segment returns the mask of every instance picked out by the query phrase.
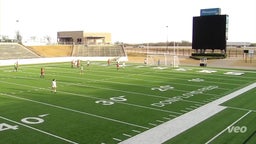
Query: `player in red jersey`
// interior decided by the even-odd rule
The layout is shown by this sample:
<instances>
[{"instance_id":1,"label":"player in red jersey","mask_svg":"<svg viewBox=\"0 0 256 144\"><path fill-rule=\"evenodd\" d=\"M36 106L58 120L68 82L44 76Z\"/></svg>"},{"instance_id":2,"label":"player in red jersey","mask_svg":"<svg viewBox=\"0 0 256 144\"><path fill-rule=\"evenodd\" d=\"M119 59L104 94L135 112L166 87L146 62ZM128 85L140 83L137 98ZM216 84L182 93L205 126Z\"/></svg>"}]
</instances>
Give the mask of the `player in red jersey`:
<instances>
[{"instance_id":1,"label":"player in red jersey","mask_svg":"<svg viewBox=\"0 0 256 144\"><path fill-rule=\"evenodd\" d=\"M42 66L41 70L40 75L41 73L40 78L44 78L45 74L45 70Z\"/></svg>"},{"instance_id":2,"label":"player in red jersey","mask_svg":"<svg viewBox=\"0 0 256 144\"><path fill-rule=\"evenodd\" d=\"M116 64L117 70L119 70L120 65L118 60Z\"/></svg>"}]
</instances>

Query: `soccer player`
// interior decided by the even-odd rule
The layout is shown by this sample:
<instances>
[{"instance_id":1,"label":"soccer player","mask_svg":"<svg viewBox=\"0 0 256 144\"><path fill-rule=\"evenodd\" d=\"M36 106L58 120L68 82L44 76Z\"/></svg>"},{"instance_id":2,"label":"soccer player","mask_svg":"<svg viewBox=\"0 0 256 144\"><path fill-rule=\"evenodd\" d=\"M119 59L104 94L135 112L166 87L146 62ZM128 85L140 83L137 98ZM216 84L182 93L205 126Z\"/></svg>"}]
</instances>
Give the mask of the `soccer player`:
<instances>
[{"instance_id":1,"label":"soccer player","mask_svg":"<svg viewBox=\"0 0 256 144\"><path fill-rule=\"evenodd\" d=\"M116 64L117 70L119 70L120 65L118 60Z\"/></svg>"},{"instance_id":2,"label":"soccer player","mask_svg":"<svg viewBox=\"0 0 256 144\"><path fill-rule=\"evenodd\" d=\"M82 64L80 67L80 74L83 74L84 72L84 68Z\"/></svg>"},{"instance_id":3,"label":"soccer player","mask_svg":"<svg viewBox=\"0 0 256 144\"><path fill-rule=\"evenodd\" d=\"M77 61L77 68L79 68L81 63L80 62L79 58Z\"/></svg>"},{"instance_id":4,"label":"soccer player","mask_svg":"<svg viewBox=\"0 0 256 144\"><path fill-rule=\"evenodd\" d=\"M18 61L16 61L16 63L14 65L14 71L18 72L16 71L18 71L18 67L19 67Z\"/></svg>"},{"instance_id":5,"label":"soccer player","mask_svg":"<svg viewBox=\"0 0 256 144\"><path fill-rule=\"evenodd\" d=\"M41 70L40 74L41 72L40 78L44 78L45 72L45 70L42 66Z\"/></svg>"},{"instance_id":6,"label":"soccer player","mask_svg":"<svg viewBox=\"0 0 256 144\"><path fill-rule=\"evenodd\" d=\"M107 64L108 62L108 67L110 64L110 60L109 58Z\"/></svg>"},{"instance_id":7,"label":"soccer player","mask_svg":"<svg viewBox=\"0 0 256 144\"><path fill-rule=\"evenodd\" d=\"M75 60L72 60L71 63L71 68L74 68L75 66Z\"/></svg>"},{"instance_id":8,"label":"soccer player","mask_svg":"<svg viewBox=\"0 0 256 144\"><path fill-rule=\"evenodd\" d=\"M122 67L124 70L125 66L125 62L122 63Z\"/></svg>"},{"instance_id":9,"label":"soccer player","mask_svg":"<svg viewBox=\"0 0 256 144\"><path fill-rule=\"evenodd\" d=\"M145 57L144 62L145 66L147 63L147 59Z\"/></svg>"},{"instance_id":10,"label":"soccer player","mask_svg":"<svg viewBox=\"0 0 256 144\"><path fill-rule=\"evenodd\" d=\"M90 63L89 59L88 61L87 59L87 67L89 67Z\"/></svg>"},{"instance_id":11,"label":"soccer player","mask_svg":"<svg viewBox=\"0 0 256 144\"><path fill-rule=\"evenodd\" d=\"M53 79L52 82L52 92L56 93L57 84L56 79Z\"/></svg>"},{"instance_id":12,"label":"soccer player","mask_svg":"<svg viewBox=\"0 0 256 144\"><path fill-rule=\"evenodd\" d=\"M160 59L158 59L158 66L160 66Z\"/></svg>"}]
</instances>

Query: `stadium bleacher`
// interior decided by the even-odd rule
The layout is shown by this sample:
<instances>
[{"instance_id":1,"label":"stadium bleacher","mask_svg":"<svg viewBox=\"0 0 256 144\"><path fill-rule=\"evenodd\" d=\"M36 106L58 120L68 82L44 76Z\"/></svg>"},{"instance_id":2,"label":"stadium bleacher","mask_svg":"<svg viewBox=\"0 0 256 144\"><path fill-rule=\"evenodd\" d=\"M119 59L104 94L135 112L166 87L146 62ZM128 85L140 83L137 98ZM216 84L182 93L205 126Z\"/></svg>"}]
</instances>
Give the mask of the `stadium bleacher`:
<instances>
[{"instance_id":1,"label":"stadium bleacher","mask_svg":"<svg viewBox=\"0 0 256 144\"><path fill-rule=\"evenodd\" d=\"M26 47L17 43L0 43L0 65L11 65L18 60L20 64L44 63L47 62L64 62L69 61L73 59L77 59L79 56L79 59L83 60L102 61L106 61L109 59L115 61L117 57L120 61L127 61L127 56L124 47L116 45L104 45L106 46L92 45L88 46L84 45L75 45L68 47L50 46L40 47Z\"/></svg>"},{"instance_id":2,"label":"stadium bleacher","mask_svg":"<svg viewBox=\"0 0 256 144\"><path fill-rule=\"evenodd\" d=\"M30 50L23 46L19 44L15 43L0 43L0 58L1 60L14 59L23 59L34 58L38 58L41 56L39 56Z\"/></svg>"},{"instance_id":3,"label":"stadium bleacher","mask_svg":"<svg viewBox=\"0 0 256 144\"><path fill-rule=\"evenodd\" d=\"M126 56L124 49L122 46L115 45L111 45L107 46L106 45L102 46L96 45L92 45L88 46L84 45L75 45L73 49L72 56L80 56L87 57L85 56L96 57L106 57L110 56L115 57Z\"/></svg>"}]
</instances>

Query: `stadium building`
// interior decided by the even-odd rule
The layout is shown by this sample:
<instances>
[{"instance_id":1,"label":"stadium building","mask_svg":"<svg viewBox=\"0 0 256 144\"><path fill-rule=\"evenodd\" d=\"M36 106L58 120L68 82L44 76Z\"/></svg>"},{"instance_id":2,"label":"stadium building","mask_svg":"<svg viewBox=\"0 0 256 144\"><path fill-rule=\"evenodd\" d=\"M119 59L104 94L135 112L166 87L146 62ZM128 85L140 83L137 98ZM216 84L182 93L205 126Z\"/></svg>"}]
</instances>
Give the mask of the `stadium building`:
<instances>
[{"instance_id":1,"label":"stadium building","mask_svg":"<svg viewBox=\"0 0 256 144\"><path fill-rule=\"evenodd\" d=\"M94 45L111 44L111 34L109 33L90 33L82 31L60 31L62 32L57 32L57 40L59 44L79 44Z\"/></svg>"}]
</instances>

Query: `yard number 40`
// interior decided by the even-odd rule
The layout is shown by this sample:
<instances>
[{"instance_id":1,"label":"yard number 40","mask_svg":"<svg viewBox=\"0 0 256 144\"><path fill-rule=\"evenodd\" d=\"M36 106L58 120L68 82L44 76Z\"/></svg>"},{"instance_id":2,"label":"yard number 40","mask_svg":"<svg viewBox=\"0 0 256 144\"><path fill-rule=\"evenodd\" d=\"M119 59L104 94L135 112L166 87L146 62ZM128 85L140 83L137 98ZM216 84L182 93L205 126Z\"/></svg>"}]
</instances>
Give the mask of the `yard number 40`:
<instances>
[{"instance_id":1,"label":"yard number 40","mask_svg":"<svg viewBox=\"0 0 256 144\"><path fill-rule=\"evenodd\" d=\"M44 115L40 115L37 117L28 117L21 119L22 122L26 124L39 124L44 122L44 119L41 119L44 117L48 115L49 114L42 114ZM18 129L18 125L12 125L4 123L0 123L0 133L1 131L12 130L16 130Z\"/></svg>"},{"instance_id":2,"label":"yard number 40","mask_svg":"<svg viewBox=\"0 0 256 144\"><path fill-rule=\"evenodd\" d=\"M18 128L18 126L17 125L13 126L5 123L0 123L0 131L11 130L17 130Z\"/></svg>"}]
</instances>

